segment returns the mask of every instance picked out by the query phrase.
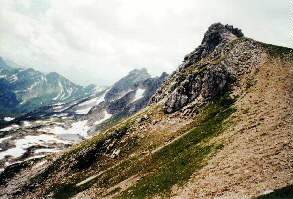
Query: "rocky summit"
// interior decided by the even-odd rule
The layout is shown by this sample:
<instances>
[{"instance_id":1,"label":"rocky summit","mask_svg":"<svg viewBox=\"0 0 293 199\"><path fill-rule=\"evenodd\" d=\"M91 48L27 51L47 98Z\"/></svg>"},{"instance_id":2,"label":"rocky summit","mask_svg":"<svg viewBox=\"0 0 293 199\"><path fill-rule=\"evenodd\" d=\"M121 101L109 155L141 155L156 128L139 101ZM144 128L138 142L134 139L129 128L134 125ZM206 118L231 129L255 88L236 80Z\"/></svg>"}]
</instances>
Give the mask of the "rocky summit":
<instances>
[{"instance_id":1,"label":"rocky summit","mask_svg":"<svg viewBox=\"0 0 293 199\"><path fill-rule=\"evenodd\" d=\"M175 199L184 198L256 198L260 199L277 198L292 198L292 126L291 85L292 49L263 43L244 36L242 31L232 26L216 23L209 27L199 47L184 57L182 64L168 77L164 74L153 82L145 71L134 71L103 94L104 102L92 109L88 114L99 115L102 110L103 115L119 113L123 115L124 111L137 110L133 115L110 124L96 135L65 150L55 154L28 160L10 165L0 174L1 184L0 198L55 198L59 199L110 198L130 199L145 198L171 198ZM143 102L146 106L138 110L134 102ZM149 89L149 100L140 99L142 93L146 94ZM136 77L137 72L143 74ZM133 84L127 80L132 78Z\"/></svg>"},{"instance_id":2,"label":"rocky summit","mask_svg":"<svg viewBox=\"0 0 293 199\"><path fill-rule=\"evenodd\" d=\"M228 50L232 49L223 47L228 43L243 37L243 33L240 30L229 25L224 25L217 23L210 26L203 39L201 45L192 52L185 56L183 63L179 67L177 71L170 77L172 84L168 90L171 93L165 101L163 109L165 113L171 113L180 109L191 102L198 101L203 101L207 100L211 101L223 93L224 91L233 80L237 74L237 68L230 62L235 60L233 56L227 59L226 55ZM159 90L152 100L156 102L162 99L166 93ZM255 45L246 46L247 50L251 50L255 48ZM210 55L210 60L202 60L208 55ZM217 47L220 49L218 51L214 52ZM209 67L212 65L217 67Z\"/></svg>"}]
</instances>

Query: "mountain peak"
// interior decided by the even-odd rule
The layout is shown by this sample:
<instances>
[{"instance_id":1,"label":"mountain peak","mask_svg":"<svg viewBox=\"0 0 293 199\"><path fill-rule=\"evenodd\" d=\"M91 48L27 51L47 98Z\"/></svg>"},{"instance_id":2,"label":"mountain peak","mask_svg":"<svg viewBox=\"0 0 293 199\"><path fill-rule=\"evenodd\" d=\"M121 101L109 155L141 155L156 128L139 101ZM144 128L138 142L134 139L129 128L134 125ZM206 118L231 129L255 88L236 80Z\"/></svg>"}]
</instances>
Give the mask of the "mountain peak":
<instances>
[{"instance_id":1,"label":"mountain peak","mask_svg":"<svg viewBox=\"0 0 293 199\"><path fill-rule=\"evenodd\" d=\"M244 35L240 29L236 28L235 28L231 25L225 24L227 25L224 25L220 23L215 23L210 26L205 34L201 44L202 47L206 47L205 48L208 53L212 52L215 48L215 47L224 42L227 42L244 36Z\"/></svg>"},{"instance_id":2,"label":"mountain peak","mask_svg":"<svg viewBox=\"0 0 293 199\"><path fill-rule=\"evenodd\" d=\"M140 69L136 69L132 70L127 74L130 75L137 75L135 76L140 75L145 75L149 76L149 74L146 68L142 68Z\"/></svg>"},{"instance_id":3,"label":"mountain peak","mask_svg":"<svg viewBox=\"0 0 293 199\"><path fill-rule=\"evenodd\" d=\"M244 35L240 29L236 28L235 28L231 25L225 24L227 25L224 25L220 23L215 23L210 26L205 34L203 39L202 42L203 45L207 45L206 44L211 42L216 39L223 40L235 37L237 38L245 36Z\"/></svg>"},{"instance_id":4,"label":"mountain peak","mask_svg":"<svg viewBox=\"0 0 293 199\"><path fill-rule=\"evenodd\" d=\"M128 92L128 91L133 89L137 83L141 82L152 77L151 76L147 71L146 68L141 68L143 69L135 69L131 71L124 77L117 81L107 93L105 97L106 100L111 100L119 98L122 92Z\"/></svg>"},{"instance_id":5,"label":"mountain peak","mask_svg":"<svg viewBox=\"0 0 293 199\"><path fill-rule=\"evenodd\" d=\"M51 72L47 74L47 76L54 77L59 77L60 75L56 72Z\"/></svg>"},{"instance_id":6,"label":"mountain peak","mask_svg":"<svg viewBox=\"0 0 293 199\"><path fill-rule=\"evenodd\" d=\"M191 53L185 56L184 60L186 64L183 65L183 69L189 66L192 61L193 63L198 61L205 57L214 51L217 46L225 44L228 42L244 36L244 35L240 29L236 28L231 25L225 24L227 25L224 25L220 23L213 23L208 29L205 34L200 46L199 46Z\"/></svg>"},{"instance_id":7,"label":"mountain peak","mask_svg":"<svg viewBox=\"0 0 293 199\"><path fill-rule=\"evenodd\" d=\"M151 76L148 72L146 68L143 68L139 69L135 69L131 71L123 78L120 80L130 80L136 82L144 80L150 78Z\"/></svg>"}]
</instances>

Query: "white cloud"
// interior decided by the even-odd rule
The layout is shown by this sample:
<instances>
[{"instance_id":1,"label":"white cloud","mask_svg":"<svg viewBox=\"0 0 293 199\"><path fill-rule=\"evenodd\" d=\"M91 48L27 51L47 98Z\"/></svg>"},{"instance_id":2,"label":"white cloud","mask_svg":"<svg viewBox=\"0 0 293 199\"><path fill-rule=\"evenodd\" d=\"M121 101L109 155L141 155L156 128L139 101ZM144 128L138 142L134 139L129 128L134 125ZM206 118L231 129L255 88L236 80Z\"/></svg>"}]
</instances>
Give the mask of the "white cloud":
<instances>
[{"instance_id":1,"label":"white cloud","mask_svg":"<svg viewBox=\"0 0 293 199\"><path fill-rule=\"evenodd\" d=\"M106 1L102 0L0 0L0 55L9 58L22 65L32 66L38 70L46 72L55 71L80 84L96 83L101 84L107 84L111 83L135 68L146 67L152 73L157 75L164 71L171 72L179 65L184 55L191 51L200 43L204 33L210 24L217 22L228 23L240 27L247 36L266 42L280 45L289 46L290 42L289 35L290 16L289 12L290 2L286 0L275 1L271 0L248 1L222 0L199 1L191 0L110 0Z\"/></svg>"}]
</instances>

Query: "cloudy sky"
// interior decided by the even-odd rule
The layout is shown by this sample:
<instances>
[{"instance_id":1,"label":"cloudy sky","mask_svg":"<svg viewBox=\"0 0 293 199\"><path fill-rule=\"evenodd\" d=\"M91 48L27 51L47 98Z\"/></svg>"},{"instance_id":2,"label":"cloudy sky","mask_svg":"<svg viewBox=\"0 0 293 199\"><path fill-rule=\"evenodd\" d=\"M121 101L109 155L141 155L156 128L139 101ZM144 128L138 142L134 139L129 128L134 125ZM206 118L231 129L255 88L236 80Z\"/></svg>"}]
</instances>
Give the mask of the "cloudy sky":
<instances>
[{"instance_id":1,"label":"cloudy sky","mask_svg":"<svg viewBox=\"0 0 293 199\"><path fill-rule=\"evenodd\" d=\"M180 63L185 55L199 45L204 33L210 24L217 22L233 25L240 28L246 36L269 43L291 47L289 29L291 25L290 0L164 0L0 0L0 55L9 59L21 65L34 68L43 72L55 71L75 82L82 85L93 83L105 85L109 84L123 76L133 69L146 67L152 75L159 75L162 71L172 72Z\"/></svg>"}]
</instances>

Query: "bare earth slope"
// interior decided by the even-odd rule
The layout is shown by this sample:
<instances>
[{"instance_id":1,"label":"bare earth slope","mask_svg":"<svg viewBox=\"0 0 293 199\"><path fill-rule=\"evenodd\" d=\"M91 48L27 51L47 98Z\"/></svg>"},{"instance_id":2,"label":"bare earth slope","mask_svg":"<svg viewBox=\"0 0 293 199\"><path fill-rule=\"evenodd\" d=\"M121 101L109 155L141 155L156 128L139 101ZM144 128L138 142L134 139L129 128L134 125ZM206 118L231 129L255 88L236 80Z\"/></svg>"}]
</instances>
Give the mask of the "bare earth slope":
<instances>
[{"instance_id":1,"label":"bare earth slope","mask_svg":"<svg viewBox=\"0 0 293 199\"><path fill-rule=\"evenodd\" d=\"M206 33L200 46L184 58L184 62L179 67L166 81L156 93L147 107L135 115L107 129L94 138L85 141L58 155L17 165L4 172L1 177L0 198L73 198L77 199L94 198L242 198L270 197L264 194L286 187L282 192L289 199L292 181L291 88L292 49L264 44L244 37L241 31L229 25L213 24Z\"/></svg>"},{"instance_id":2,"label":"bare earth slope","mask_svg":"<svg viewBox=\"0 0 293 199\"><path fill-rule=\"evenodd\" d=\"M243 76L241 80L242 87L246 87L245 84L249 84L245 90L235 89L235 93L240 96L235 104L237 110L231 119L236 123L212 141L216 142L222 142L226 146L206 163L208 165L198 172L194 174L187 184L182 188L173 188L174 196L171 198L250 198L285 186L292 183L292 144L291 97L291 67L292 63L283 61L278 58L274 59L264 54L258 67L258 70L251 74Z\"/></svg>"}]
</instances>

